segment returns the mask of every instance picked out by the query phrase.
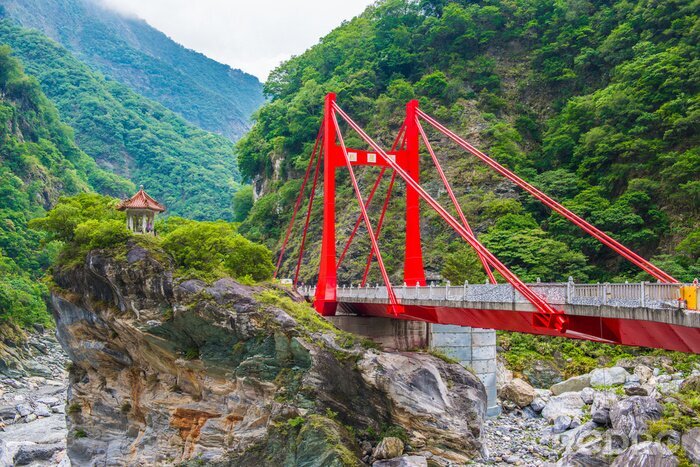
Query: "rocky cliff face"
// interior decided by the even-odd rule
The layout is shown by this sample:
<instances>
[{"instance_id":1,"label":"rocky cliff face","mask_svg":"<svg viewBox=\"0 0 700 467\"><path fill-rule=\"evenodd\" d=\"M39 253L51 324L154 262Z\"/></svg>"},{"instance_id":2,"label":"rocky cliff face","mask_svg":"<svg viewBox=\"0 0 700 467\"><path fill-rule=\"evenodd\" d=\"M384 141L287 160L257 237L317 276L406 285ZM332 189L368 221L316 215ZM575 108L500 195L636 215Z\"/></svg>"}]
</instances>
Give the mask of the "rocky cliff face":
<instances>
[{"instance_id":1,"label":"rocky cliff face","mask_svg":"<svg viewBox=\"0 0 700 467\"><path fill-rule=\"evenodd\" d=\"M482 420L486 398L482 383L464 368L421 353L387 353L375 349L356 337L337 330L288 293L268 287L248 287L226 278L209 285L196 280L176 281L168 257L131 244L123 255L92 252L83 266L56 273L52 301L58 337L72 361L68 394L68 454L75 465L106 465L132 463L161 464L193 460L232 465L361 465L373 456L369 443L377 443L386 432L403 434L409 451L422 452L440 465L479 457Z\"/></svg>"}]
</instances>

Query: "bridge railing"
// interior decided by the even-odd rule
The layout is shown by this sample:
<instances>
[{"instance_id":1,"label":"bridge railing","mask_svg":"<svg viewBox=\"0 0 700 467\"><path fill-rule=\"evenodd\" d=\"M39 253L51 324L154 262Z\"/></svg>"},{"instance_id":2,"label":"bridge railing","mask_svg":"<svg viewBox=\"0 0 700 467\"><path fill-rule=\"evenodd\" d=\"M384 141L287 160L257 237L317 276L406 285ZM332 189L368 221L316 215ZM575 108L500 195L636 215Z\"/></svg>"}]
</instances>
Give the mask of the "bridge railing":
<instances>
[{"instance_id":1,"label":"bridge railing","mask_svg":"<svg viewBox=\"0 0 700 467\"><path fill-rule=\"evenodd\" d=\"M681 300L680 287L684 284L651 283L647 282L631 283L578 284L570 281L565 283L539 283L527 284L532 290L553 305L574 305L636 307L662 309L683 308L685 303ZM529 303L526 299L509 284L465 284L458 286L447 285L415 286L404 285L395 287L394 291L399 302L408 303L415 301L433 300L438 301ZM387 289L380 285L359 287L341 285L337 291L338 299L354 300L363 299L388 300ZM315 296L315 287L303 286L299 290L304 296L311 297Z\"/></svg>"}]
</instances>

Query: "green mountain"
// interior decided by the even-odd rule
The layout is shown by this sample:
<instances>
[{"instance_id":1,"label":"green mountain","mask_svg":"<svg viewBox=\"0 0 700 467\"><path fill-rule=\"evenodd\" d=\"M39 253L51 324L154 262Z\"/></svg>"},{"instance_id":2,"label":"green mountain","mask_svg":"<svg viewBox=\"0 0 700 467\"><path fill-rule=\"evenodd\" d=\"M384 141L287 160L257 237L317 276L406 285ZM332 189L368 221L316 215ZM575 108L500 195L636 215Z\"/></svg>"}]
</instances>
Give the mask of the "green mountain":
<instances>
[{"instance_id":1,"label":"green mountain","mask_svg":"<svg viewBox=\"0 0 700 467\"><path fill-rule=\"evenodd\" d=\"M225 137L201 130L161 105L143 97L116 81L106 78L78 60L67 50L38 31L18 27L13 20L5 19L0 22L0 43L8 44L26 68L27 73L37 78L42 88L58 109L62 118L74 129L77 144L102 167L131 180L137 185L144 184L148 191L168 207L168 212L196 219L229 219L233 217L231 202L238 185L239 177L233 143Z\"/></svg>"},{"instance_id":2,"label":"green mountain","mask_svg":"<svg viewBox=\"0 0 700 467\"><path fill-rule=\"evenodd\" d=\"M122 196L134 190L134 184L99 168L95 162L76 146L71 129L60 120L56 109L42 92L36 80L25 75L17 59L11 56L9 47L0 45L0 330L9 320L19 325L50 321L44 302L45 287L38 279L60 248L57 242L45 243L45 235L29 228L28 223L31 219L42 216L61 196L96 190L115 196Z\"/></svg>"},{"instance_id":3,"label":"green mountain","mask_svg":"<svg viewBox=\"0 0 700 467\"><path fill-rule=\"evenodd\" d=\"M197 52L184 48L142 20L125 17L102 6L98 0L0 0L7 15L26 27L38 29L67 48L81 60L105 75L158 102L201 128L224 135L235 141L250 127L250 116L263 102L261 83L255 77L217 62Z\"/></svg>"},{"instance_id":4,"label":"green mountain","mask_svg":"<svg viewBox=\"0 0 700 467\"><path fill-rule=\"evenodd\" d=\"M423 109L573 210L684 281L700 275L700 180L700 27L697 0L611 0L607 1L493 0L386 0L369 7L364 13L334 30L311 49L281 65L271 75L264 89L271 99L260 111L251 132L238 143L241 172L265 195L258 199L241 229L255 240L265 240L270 247L278 247L319 125L324 93L337 91L339 104L385 146L390 146L408 100L417 97ZM443 164L470 221L484 244L524 279L564 280L570 275L579 281L648 278L624 261L536 203L463 152L436 137ZM424 205L423 229L427 268L455 281L484 279L472 252ZM386 261L398 281L402 257L401 202L391 206L381 242ZM339 231L347 233L358 213L345 175L341 175L338 206L353 206L339 211ZM369 246L361 233L357 248L351 250L340 280L358 279ZM450 204L428 159L423 159L421 182L446 205ZM316 273L321 223L313 224L304 281ZM360 177L367 192L371 177L367 168ZM348 144L361 144L348 130ZM293 258L287 257L286 271L291 270Z\"/></svg>"}]
</instances>

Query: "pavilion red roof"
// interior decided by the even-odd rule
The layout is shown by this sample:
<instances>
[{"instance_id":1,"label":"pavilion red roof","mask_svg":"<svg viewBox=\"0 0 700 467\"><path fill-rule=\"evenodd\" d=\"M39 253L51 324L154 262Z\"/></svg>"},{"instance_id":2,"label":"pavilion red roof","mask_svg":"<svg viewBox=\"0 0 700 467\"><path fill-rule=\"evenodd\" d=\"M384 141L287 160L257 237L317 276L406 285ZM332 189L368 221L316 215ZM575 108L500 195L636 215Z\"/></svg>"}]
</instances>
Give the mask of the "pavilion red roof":
<instances>
[{"instance_id":1,"label":"pavilion red roof","mask_svg":"<svg viewBox=\"0 0 700 467\"><path fill-rule=\"evenodd\" d=\"M165 207L150 196L144 191L143 186L141 186L138 192L130 198L118 204L117 209L121 211L127 209L147 209L159 212L165 211Z\"/></svg>"}]
</instances>

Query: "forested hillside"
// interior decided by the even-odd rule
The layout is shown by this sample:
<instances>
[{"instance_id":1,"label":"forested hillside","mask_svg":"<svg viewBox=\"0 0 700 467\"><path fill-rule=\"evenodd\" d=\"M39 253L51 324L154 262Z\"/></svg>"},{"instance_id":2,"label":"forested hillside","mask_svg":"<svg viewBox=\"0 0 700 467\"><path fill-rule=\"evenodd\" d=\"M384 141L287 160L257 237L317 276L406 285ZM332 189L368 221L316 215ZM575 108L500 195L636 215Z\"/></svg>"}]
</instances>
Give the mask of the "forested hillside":
<instances>
[{"instance_id":1,"label":"forested hillside","mask_svg":"<svg viewBox=\"0 0 700 467\"><path fill-rule=\"evenodd\" d=\"M39 279L61 245L57 242L44 243L45 234L28 228L28 221L41 215L56 202L59 196L95 190L115 196L123 196L134 189L133 184L98 168L95 162L75 145L71 129L60 121L57 111L43 93L35 80L25 75L17 59L12 57L8 46L1 46L0 52L0 329L8 320L21 324L50 321L44 302L45 287Z\"/></svg>"},{"instance_id":2,"label":"forested hillside","mask_svg":"<svg viewBox=\"0 0 700 467\"><path fill-rule=\"evenodd\" d=\"M20 22L23 26L38 29L63 45L80 59L109 77L158 102L201 128L222 134L235 141L249 128L250 116L263 102L262 86L256 77L217 62L195 51L186 49L143 21L125 17L101 6L99 0L0 0L8 16Z\"/></svg>"},{"instance_id":3,"label":"forested hillside","mask_svg":"<svg viewBox=\"0 0 700 467\"><path fill-rule=\"evenodd\" d=\"M238 143L241 172L265 193L255 204L241 230L278 248L320 120L324 93L337 91L339 104L386 146L390 146L407 100L418 97L422 108L529 181L684 281L700 275L700 177L700 29L697 0L652 1L522 0L507 1L386 0L333 31L311 49L276 68L264 88L271 100L259 113L252 131ZM649 278L539 205L444 140L436 140L446 172L480 238L496 255L526 280L564 280L571 274L577 281ZM474 256L424 204L423 235L428 268L454 281L484 280ZM392 204L381 244L395 278L400 278L402 213L400 202ZM422 180L437 199L450 204L427 158L422 159ZM350 256L349 269L340 280L357 279L369 248L365 240ZM309 280L316 271L321 224L314 223L312 244L303 278ZM346 235L358 211L346 208L339 211L340 230ZM340 176L340 197L353 197L346 177ZM362 176L366 191L370 176Z\"/></svg>"},{"instance_id":4,"label":"forested hillside","mask_svg":"<svg viewBox=\"0 0 700 467\"><path fill-rule=\"evenodd\" d=\"M239 176L233 143L224 137L197 128L164 107L137 94L118 82L105 78L78 60L68 51L39 32L16 26L11 19L0 20L0 43L9 44L25 66L27 73L37 78L46 94L56 106L65 122L73 126L77 144L102 167L145 186L149 192L166 205L169 213L183 215L195 219L230 219L233 215L231 204L233 194L238 188Z\"/></svg>"}]
</instances>

